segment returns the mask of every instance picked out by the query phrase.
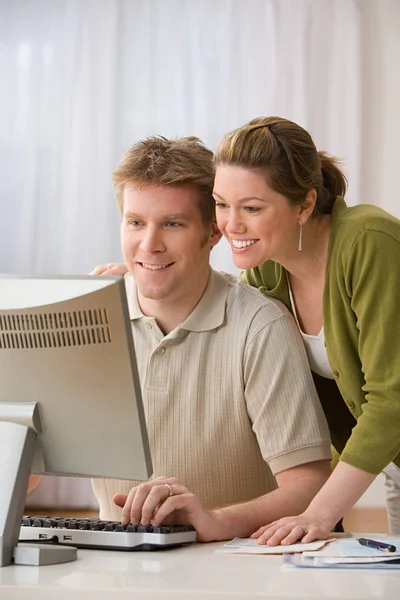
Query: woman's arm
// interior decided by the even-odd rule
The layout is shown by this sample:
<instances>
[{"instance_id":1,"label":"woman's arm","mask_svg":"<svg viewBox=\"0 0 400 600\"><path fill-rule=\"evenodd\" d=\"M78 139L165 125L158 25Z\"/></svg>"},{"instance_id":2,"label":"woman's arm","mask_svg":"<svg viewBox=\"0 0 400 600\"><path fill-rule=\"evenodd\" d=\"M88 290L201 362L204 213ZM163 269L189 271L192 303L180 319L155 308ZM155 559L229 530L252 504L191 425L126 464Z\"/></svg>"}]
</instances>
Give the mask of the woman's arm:
<instances>
[{"instance_id":1,"label":"woman's arm","mask_svg":"<svg viewBox=\"0 0 400 600\"><path fill-rule=\"evenodd\" d=\"M358 500L377 476L340 461L328 480L311 502L306 511L297 516L282 518L261 528L251 536L257 538L260 544L276 545L281 543L285 545L293 543L300 539L304 544L317 539L326 539L335 525Z\"/></svg>"},{"instance_id":2,"label":"woman's arm","mask_svg":"<svg viewBox=\"0 0 400 600\"><path fill-rule=\"evenodd\" d=\"M343 339L339 331L344 327L353 334L352 340L348 335L346 347L342 347L342 354L348 358L347 369L359 369L353 375L353 388L341 389L341 378L339 373L337 383L348 406L352 406L357 423L341 455L341 460L360 469L377 474L400 454L400 330L399 307L400 285L400 226L396 225L390 233L387 225L388 232L365 229L354 242L345 269L343 302L349 303L339 312L346 323L331 323L335 328L337 340ZM359 382L359 393L354 386L354 382ZM352 358L358 354L358 362ZM346 367L342 363L342 374Z\"/></svg>"}]
</instances>

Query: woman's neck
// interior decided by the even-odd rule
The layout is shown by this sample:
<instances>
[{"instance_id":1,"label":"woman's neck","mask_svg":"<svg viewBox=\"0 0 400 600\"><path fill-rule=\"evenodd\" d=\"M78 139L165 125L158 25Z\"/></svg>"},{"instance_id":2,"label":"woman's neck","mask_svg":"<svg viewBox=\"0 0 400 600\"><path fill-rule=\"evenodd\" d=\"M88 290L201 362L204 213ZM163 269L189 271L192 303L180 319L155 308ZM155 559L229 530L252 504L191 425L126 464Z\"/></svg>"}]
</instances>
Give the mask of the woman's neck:
<instances>
[{"instance_id":1,"label":"woman's neck","mask_svg":"<svg viewBox=\"0 0 400 600\"><path fill-rule=\"evenodd\" d=\"M304 282L316 281L324 278L327 264L330 235L331 220L330 215L324 215L320 218L316 219L310 219L303 229L303 246L301 251L295 250L291 255L286 257L281 263L288 273L291 281Z\"/></svg>"}]
</instances>

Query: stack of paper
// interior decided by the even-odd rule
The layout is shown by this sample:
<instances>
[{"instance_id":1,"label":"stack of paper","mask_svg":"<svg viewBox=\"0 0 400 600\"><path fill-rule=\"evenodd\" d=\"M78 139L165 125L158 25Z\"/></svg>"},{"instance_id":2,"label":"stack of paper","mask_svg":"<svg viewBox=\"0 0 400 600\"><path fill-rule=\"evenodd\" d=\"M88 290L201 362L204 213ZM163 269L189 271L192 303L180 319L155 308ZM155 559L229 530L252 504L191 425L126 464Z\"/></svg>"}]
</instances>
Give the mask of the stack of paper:
<instances>
[{"instance_id":1,"label":"stack of paper","mask_svg":"<svg viewBox=\"0 0 400 600\"><path fill-rule=\"evenodd\" d=\"M385 552L360 545L355 538L345 538L336 541L317 551L307 551L299 555L290 554L284 557L284 565L289 565L299 567L347 568L369 568L400 569L400 551L394 552ZM400 550L400 538L389 538L383 535L379 535L378 540L392 544Z\"/></svg>"}]
</instances>

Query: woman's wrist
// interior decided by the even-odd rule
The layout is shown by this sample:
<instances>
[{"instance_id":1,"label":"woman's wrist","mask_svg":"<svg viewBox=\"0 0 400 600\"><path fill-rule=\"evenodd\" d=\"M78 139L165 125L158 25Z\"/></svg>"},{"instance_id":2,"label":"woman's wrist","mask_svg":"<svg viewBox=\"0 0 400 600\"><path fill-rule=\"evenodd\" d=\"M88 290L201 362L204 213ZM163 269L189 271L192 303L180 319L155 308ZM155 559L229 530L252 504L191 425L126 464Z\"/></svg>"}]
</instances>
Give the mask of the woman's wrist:
<instances>
[{"instance_id":1,"label":"woman's wrist","mask_svg":"<svg viewBox=\"0 0 400 600\"><path fill-rule=\"evenodd\" d=\"M318 507L314 508L311 506L312 502L303 514L306 519L314 522L318 522L326 531L332 531L334 528L337 522L341 519L343 515L337 517L335 512L331 509L325 507L325 509L319 508Z\"/></svg>"}]
</instances>

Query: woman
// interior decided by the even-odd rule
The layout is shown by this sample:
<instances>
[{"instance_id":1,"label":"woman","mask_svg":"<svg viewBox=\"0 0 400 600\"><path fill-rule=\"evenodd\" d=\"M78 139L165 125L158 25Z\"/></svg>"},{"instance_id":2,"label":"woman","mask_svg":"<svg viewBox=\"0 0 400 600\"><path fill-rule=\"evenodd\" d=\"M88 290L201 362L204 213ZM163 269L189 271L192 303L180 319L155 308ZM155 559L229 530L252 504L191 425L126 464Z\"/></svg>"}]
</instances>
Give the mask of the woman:
<instances>
[{"instance_id":1,"label":"woman","mask_svg":"<svg viewBox=\"0 0 400 600\"><path fill-rule=\"evenodd\" d=\"M333 444L342 457L331 476L303 514L268 524L254 534L262 544L292 543L300 539L305 543L327 536L335 524L351 508L381 471L385 472L388 489L388 514L391 533L400 533L400 322L398 311L400 292L400 222L384 211L369 204L348 208L343 199L346 189L346 180L334 159L323 152L318 152L309 134L293 122L277 117L256 119L225 137L216 151L214 192L218 225L231 246L235 264L244 271L242 280L285 303L295 316L303 337L321 400L330 426Z\"/></svg>"}]
</instances>

